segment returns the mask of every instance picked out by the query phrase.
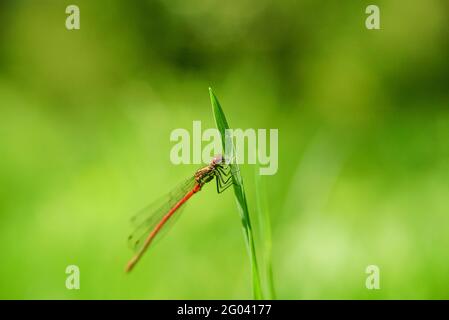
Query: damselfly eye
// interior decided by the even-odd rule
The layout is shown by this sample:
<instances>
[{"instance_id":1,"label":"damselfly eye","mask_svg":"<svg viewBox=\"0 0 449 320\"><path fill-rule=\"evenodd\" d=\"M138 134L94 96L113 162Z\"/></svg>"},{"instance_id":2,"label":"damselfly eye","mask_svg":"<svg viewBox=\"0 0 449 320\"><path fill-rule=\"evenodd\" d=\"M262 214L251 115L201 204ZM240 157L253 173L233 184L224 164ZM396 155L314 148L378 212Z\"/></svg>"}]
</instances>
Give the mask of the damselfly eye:
<instances>
[{"instance_id":1,"label":"damselfly eye","mask_svg":"<svg viewBox=\"0 0 449 320\"><path fill-rule=\"evenodd\" d=\"M222 155L220 154L216 155L215 155L212 160L212 162L211 160L212 164L219 164L224 162L224 159Z\"/></svg>"}]
</instances>

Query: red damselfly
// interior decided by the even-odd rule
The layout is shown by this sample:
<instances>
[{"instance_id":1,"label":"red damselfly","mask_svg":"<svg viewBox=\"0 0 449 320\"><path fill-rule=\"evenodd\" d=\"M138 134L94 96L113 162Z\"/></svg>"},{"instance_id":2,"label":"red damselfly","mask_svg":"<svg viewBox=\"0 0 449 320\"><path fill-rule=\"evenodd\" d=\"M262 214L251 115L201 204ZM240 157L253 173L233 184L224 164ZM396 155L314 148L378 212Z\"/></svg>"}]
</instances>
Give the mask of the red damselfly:
<instances>
[{"instance_id":1,"label":"red damselfly","mask_svg":"<svg viewBox=\"0 0 449 320\"><path fill-rule=\"evenodd\" d=\"M212 160L210 164L196 171L194 175L181 184L155 205L151 205L144 209L131 219L136 228L134 232L129 236L128 241L135 254L126 267L127 272L131 271L158 234L166 227L169 221L172 221L174 216L185 203L207 183L211 181L215 178L216 182L217 192L220 193L227 189L233 183L231 170L229 166L221 155L217 155Z\"/></svg>"}]
</instances>

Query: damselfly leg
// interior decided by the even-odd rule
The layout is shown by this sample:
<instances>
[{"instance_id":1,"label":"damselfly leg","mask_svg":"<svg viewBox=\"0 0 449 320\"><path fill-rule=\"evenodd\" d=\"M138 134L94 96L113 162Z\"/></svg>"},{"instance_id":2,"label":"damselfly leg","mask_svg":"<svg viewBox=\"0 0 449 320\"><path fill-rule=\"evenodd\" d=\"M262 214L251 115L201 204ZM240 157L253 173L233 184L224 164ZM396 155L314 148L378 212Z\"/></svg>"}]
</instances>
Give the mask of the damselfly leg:
<instances>
[{"instance_id":1,"label":"damselfly leg","mask_svg":"<svg viewBox=\"0 0 449 320\"><path fill-rule=\"evenodd\" d=\"M226 165L216 166L216 181L217 191L219 194L223 192L233 184L232 176L231 167Z\"/></svg>"}]
</instances>

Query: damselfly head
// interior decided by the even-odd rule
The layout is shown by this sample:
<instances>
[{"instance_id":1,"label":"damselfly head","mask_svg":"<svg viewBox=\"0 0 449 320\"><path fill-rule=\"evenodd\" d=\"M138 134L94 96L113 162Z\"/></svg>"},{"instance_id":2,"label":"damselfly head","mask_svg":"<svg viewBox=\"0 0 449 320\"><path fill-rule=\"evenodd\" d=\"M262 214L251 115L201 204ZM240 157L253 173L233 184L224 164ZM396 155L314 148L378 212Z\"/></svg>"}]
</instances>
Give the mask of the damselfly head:
<instances>
[{"instance_id":1,"label":"damselfly head","mask_svg":"<svg viewBox=\"0 0 449 320\"><path fill-rule=\"evenodd\" d=\"M211 161L211 165L213 165L213 166L217 164L224 164L225 162L225 161L224 157L220 154L216 155L215 155Z\"/></svg>"}]
</instances>

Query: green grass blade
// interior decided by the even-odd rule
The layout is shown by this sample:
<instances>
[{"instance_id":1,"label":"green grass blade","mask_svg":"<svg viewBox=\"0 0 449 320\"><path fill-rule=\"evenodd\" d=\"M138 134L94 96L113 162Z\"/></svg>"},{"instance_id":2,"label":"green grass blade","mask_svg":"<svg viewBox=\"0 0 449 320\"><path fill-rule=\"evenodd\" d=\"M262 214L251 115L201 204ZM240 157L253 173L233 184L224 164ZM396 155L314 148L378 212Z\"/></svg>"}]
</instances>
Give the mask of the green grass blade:
<instances>
[{"instance_id":1,"label":"green grass blade","mask_svg":"<svg viewBox=\"0 0 449 320\"><path fill-rule=\"evenodd\" d=\"M252 230L250 217L245 193L243 183L238 164L233 162L229 165L231 166L234 191L235 196L240 215L245 237L246 244L250 259L252 275L252 281L253 297L256 299L262 299L263 297L261 288L259 271L256 254L256 250L253 231ZM215 122L222 138L223 150L228 151L233 150L232 139L233 138L226 133L229 126L219 102L211 88L209 88L210 96ZM228 150L225 147L226 145L231 146ZM225 157L229 156L227 153Z\"/></svg>"},{"instance_id":2,"label":"green grass blade","mask_svg":"<svg viewBox=\"0 0 449 320\"><path fill-rule=\"evenodd\" d=\"M263 257L265 270L264 275L266 287L266 292L265 297L268 299L276 299L273 276L272 257L272 245L271 224L266 194L265 185L259 172L260 168L258 164L255 168L255 186L256 196L259 227L259 231L262 239L264 239L264 244L263 249L264 255Z\"/></svg>"}]
</instances>

